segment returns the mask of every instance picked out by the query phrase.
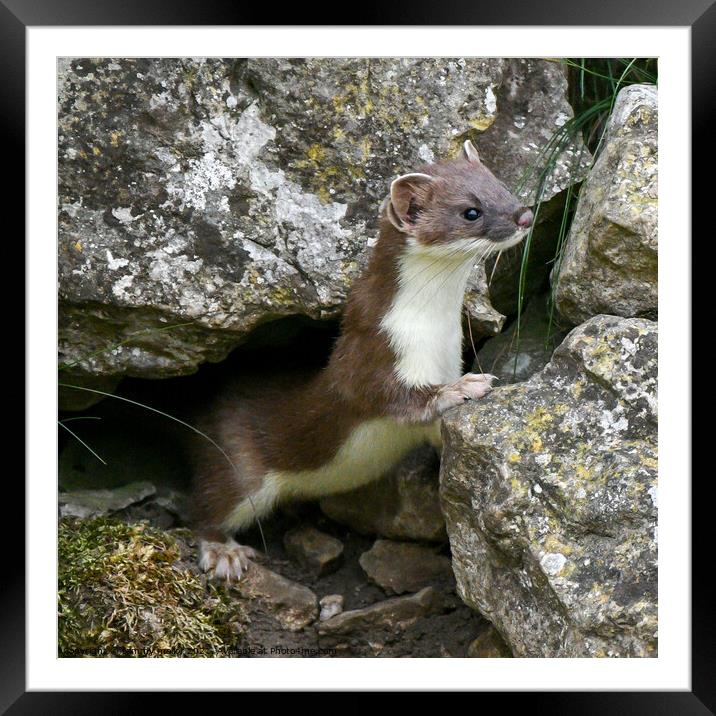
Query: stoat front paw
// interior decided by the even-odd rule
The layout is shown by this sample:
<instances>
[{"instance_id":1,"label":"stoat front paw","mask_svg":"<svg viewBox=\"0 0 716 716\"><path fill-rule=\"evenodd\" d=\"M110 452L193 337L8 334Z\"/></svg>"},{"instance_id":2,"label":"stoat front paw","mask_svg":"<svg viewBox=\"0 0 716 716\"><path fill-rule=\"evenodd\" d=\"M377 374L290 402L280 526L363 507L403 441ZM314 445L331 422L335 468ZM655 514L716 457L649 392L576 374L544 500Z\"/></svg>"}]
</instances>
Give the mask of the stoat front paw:
<instances>
[{"instance_id":1,"label":"stoat front paw","mask_svg":"<svg viewBox=\"0 0 716 716\"><path fill-rule=\"evenodd\" d=\"M496 377L490 374L480 374L468 373L463 376L456 382L443 388L440 392L438 402L439 408L438 412L441 413L448 409L462 404L468 400L474 400L482 398L490 392L492 388L492 382Z\"/></svg>"},{"instance_id":2,"label":"stoat front paw","mask_svg":"<svg viewBox=\"0 0 716 716\"><path fill-rule=\"evenodd\" d=\"M240 580L250 564L250 560L258 558L260 553L248 546L240 545L233 540L229 540L223 543L213 541L201 540L199 547L199 567L213 577L218 579L222 579L228 582Z\"/></svg>"},{"instance_id":3,"label":"stoat front paw","mask_svg":"<svg viewBox=\"0 0 716 716\"><path fill-rule=\"evenodd\" d=\"M476 400L482 398L492 390L492 382L496 380L496 376L489 374L483 374L467 373L454 385L462 394L465 400L470 399Z\"/></svg>"}]
</instances>

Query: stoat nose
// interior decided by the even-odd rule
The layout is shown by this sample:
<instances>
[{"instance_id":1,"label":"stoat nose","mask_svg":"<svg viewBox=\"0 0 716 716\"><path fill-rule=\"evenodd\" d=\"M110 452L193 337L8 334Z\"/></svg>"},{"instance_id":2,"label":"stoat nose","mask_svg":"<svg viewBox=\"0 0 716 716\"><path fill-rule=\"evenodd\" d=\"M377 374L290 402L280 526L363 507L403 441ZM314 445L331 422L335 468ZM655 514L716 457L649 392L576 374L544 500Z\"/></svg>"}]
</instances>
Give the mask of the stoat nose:
<instances>
[{"instance_id":1,"label":"stoat nose","mask_svg":"<svg viewBox=\"0 0 716 716\"><path fill-rule=\"evenodd\" d=\"M515 216L515 220L518 226L525 229L529 228L532 225L534 216L531 210L527 208L523 207L516 212Z\"/></svg>"}]
</instances>

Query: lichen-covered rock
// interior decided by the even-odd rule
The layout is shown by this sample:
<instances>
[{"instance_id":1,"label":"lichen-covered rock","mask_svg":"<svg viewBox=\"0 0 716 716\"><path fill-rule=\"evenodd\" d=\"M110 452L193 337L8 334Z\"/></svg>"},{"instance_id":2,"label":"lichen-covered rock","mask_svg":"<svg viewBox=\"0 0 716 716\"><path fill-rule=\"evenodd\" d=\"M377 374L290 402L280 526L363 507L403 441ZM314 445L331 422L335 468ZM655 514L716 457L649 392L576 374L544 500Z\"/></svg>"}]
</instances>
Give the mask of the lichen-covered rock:
<instances>
[{"instance_id":1,"label":"lichen-covered rock","mask_svg":"<svg viewBox=\"0 0 716 716\"><path fill-rule=\"evenodd\" d=\"M528 197L534 193L535 176L521 182L529 161L537 157L552 133L572 114L565 95L566 81L559 64L538 60L464 59L87 59L61 60L59 74L59 358L79 375L159 377L192 373L201 362L220 360L258 325L283 316L334 317L341 312L350 284L360 271L377 230L377 210L391 179L419 163L454 154L466 138L473 138L495 173ZM546 199L583 175L586 163L579 142L567 147L546 187ZM489 316L484 332L495 332L495 316Z\"/></svg>"},{"instance_id":2,"label":"lichen-covered rock","mask_svg":"<svg viewBox=\"0 0 716 716\"><path fill-rule=\"evenodd\" d=\"M468 279L464 299L466 334L473 343L477 340L486 336L498 335L504 326L506 316L499 312L491 303L490 290L484 262L480 262L475 268Z\"/></svg>"},{"instance_id":3,"label":"lichen-covered rock","mask_svg":"<svg viewBox=\"0 0 716 716\"><path fill-rule=\"evenodd\" d=\"M320 504L322 511L330 518L363 534L378 535L392 539L437 542L446 540L444 519L441 512L439 496L439 461L434 449L427 445L410 452L388 476L350 492L339 494L323 499Z\"/></svg>"},{"instance_id":4,"label":"lichen-covered rock","mask_svg":"<svg viewBox=\"0 0 716 716\"><path fill-rule=\"evenodd\" d=\"M650 320L599 315L573 330L556 350L549 365L526 382L497 388L483 400L452 411L444 418L441 494L460 597L492 622L518 657L657 656L657 325Z\"/></svg>"},{"instance_id":5,"label":"lichen-covered rock","mask_svg":"<svg viewBox=\"0 0 716 716\"><path fill-rule=\"evenodd\" d=\"M600 312L628 317L640 316L655 318L657 311L658 238L657 233L658 168L657 135L658 125L657 88L652 85L632 85L619 92L607 129L602 150L580 192L577 208L560 264L554 269L552 279L555 286L556 305L560 313L573 324L577 324Z\"/></svg>"}]
</instances>

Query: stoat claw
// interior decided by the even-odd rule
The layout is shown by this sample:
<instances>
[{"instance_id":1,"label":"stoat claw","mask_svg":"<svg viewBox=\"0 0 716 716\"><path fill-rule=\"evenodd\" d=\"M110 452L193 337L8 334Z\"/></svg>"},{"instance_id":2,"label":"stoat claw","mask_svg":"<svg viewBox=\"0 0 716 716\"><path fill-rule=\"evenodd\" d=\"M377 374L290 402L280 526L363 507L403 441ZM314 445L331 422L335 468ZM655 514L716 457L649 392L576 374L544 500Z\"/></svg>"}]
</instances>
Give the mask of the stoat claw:
<instances>
[{"instance_id":1,"label":"stoat claw","mask_svg":"<svg viewBox=\"0 0 716 716\"><path fill-rule=\"evenodd\" d=\"M435 403L436 415L440 415L450 408L463 404L466 400L474 400L482 398L490 392L492 388L492 382L496 377L490 374L479 374L469 373L462 376L459 380L452 384L444 386L438 394Z\"/></svg>"},{"instance_id":2,"label":"stoat claw","mask_svg":"<svg viewBox=\"0 0 716 716\"><path fill-rule=\"evenodd\" d=\"M465 400L471 399L474 400L482 398L490 392L492 388L492 381L497 378L491 374L484 374L466 373L454 386L463 396Z\"/></svg>"},{"instance_id":3,"label":"stoat claw","mask_svg":"<svg viewBox=\"0 0 716 716\"><path fill-rule=\"evenodd\" d=\"M202 540L199 547L199 567L216 579L222 579L228 582L240 580L245 572L249 567L251 559L259 558L259 553L251 547L238 544L231 538L224 543L212 541Z\"/></svg>"}]
</instances>

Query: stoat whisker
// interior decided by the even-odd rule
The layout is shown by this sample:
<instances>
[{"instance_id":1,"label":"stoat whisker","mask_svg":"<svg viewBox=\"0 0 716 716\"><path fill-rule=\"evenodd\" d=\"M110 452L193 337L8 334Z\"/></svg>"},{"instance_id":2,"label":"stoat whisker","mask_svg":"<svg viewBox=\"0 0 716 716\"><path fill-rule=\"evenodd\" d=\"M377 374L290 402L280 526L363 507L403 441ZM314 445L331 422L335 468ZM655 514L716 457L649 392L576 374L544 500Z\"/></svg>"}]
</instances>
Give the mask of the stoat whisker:
<instances>
[{"instance_id":1,"label":"stoat whisker","mask_svg":"<svg viewBox=\"0 0 716 716\"><path fill-rule=\"evenodd\" d=\"M490 250L489 244L475 261L476 254L473 252L481 248L485 240L479 239L470 241L469 246L473 251L468 254L466 246L462 246L447 252L444 256L436 259L423 269L411 275L411 281L414 281L426 271L439 263L444 261L446 265L439 271L427 282L420 286L410 298L411 301L416 299L428 286L430 286L447 271L449 272L446 278L439 287L442 288L452 275L458 270L463 269L468 261L474 265L480 262ZM467 254L463 261L453 262L450 259L454 258L463 253Z\"/></svg>"},{"instance_id":2,"label":"stoat whisker","mask_svg":"<svg viewBox=\"0 0 716 716\"><path fill-rule=\"evenodd\" d=\"M430 263L420 271L412 275L411 279L415 279L419 277L425 272L441 262L449 262L454 258L466 251L466 248L462 246L458 246L451 249L443 254L438 253L433 261ZM421 253L427 256L432 254L433 252L423 250ZM474 242L470 242L471 246Z\"/></svg>"},{"instance_id":3,"label":"stoat whisker","mask_svg":"<svg viewBox=\"0 0 716 716\"><path fill-rule=\"evenodd\" d=\"M454 251L450 252L443 257L433 261L426 267L415 273L410 276L411 283L416 281L416 279L424 274L428 270L444 262L445 266L438 271L427 281L419 285L416 291L407 299L412 302L427 288L433 285L436 280L443 275L446 270L451 273L465 265L466 261L456 262L447 261L448 258L453 258L458 254L462 253L462 249Z\"/></svg>"},{"instance_id":4,"label":"stoat whisker","mask_svg":"<svg viewBox=\"0 0 716 716\"><path fill-rule=\"evenodd\" d=\"M497 255L488 283L488 288L490 287L493 279L500 259L503 252L504 251L500 250Z\"/></svg>"}]
</instances>

